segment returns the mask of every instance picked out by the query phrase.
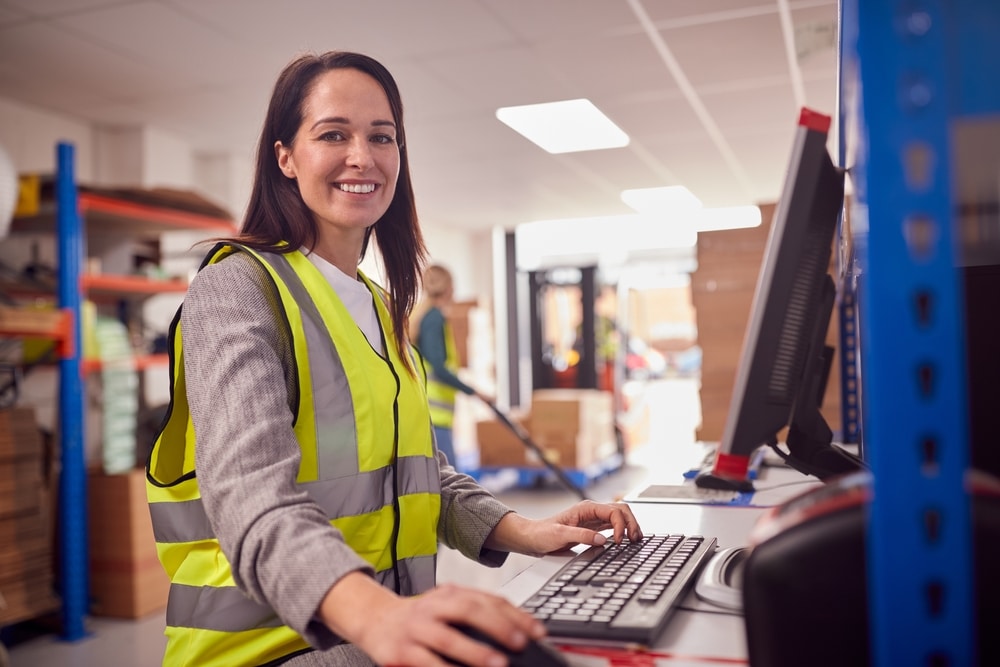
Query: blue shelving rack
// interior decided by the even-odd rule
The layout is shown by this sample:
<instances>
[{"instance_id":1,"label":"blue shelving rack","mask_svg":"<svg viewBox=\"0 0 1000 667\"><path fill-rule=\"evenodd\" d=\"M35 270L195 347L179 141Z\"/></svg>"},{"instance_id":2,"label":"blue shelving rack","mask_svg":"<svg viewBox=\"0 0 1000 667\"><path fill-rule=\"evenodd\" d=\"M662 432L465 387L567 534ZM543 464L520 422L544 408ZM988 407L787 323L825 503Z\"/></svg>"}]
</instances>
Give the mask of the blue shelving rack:
<instances>
[{"instance_id":1,"label":"blue shelving rack","mask_svg":"<svg viewBox=\"0 0 1000 667\"><path fill-rule=\"evenodd\" d=\"M88 609L88 550L86 470L84 436L84 393L83 386L80 279L84 254L83 246L82 217L79 210L75 177L74 148L70 143L58 143L57 151L56 210L57 214L58 292L59 307L71 312L72 353L60 360L59 407L60 463L58 516L60 533L59 556L62 605L62 638L72 641L83 638L87 633L83 622Z\"/></svg>"},{"instance_id":2,"label":"blue shelving rack","mask_svg":"<svg viewBox=\"0 0 1000 667\"><path fill-rule=\"evenodd\" d=\"M851 233L859 264L857 299L859 307L863 428L862 441L873 475L873 496L868 508L867 544L869 605L873 665L976 665L970 501L963 483L969 460L964 317L954 138L954 124L971 116L994 116L1000 133L1000 46L995 36L1000 28L1000 4L994 0L844 0L842 7L842 81L849 164L855 191Z\"/></svg>"}]
</instances>

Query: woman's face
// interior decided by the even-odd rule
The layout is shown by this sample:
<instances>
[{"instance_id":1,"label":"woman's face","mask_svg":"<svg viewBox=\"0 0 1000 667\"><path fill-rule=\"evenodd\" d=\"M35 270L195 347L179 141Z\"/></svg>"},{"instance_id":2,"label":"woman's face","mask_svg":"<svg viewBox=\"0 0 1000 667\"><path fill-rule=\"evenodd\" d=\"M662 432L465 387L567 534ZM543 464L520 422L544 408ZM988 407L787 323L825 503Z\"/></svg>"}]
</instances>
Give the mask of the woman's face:
<instances>
[{"instance_id":1,"label":"woman's face","mask_svg":"<svg viewBox=\"0 0 1000 667\"><path fill-rule=\"evenodd\" d=\"M363 230L375 223L386 211L394 195L400 164L397 130L386 94L375 79L357 69L333 69L317 77L303 105L303 120L290 147L277 142L275 148L279 166L286 176L297 180L301 196L316 218L321 238L331 227L343 230Z\"/></svg>"}]
</instances>

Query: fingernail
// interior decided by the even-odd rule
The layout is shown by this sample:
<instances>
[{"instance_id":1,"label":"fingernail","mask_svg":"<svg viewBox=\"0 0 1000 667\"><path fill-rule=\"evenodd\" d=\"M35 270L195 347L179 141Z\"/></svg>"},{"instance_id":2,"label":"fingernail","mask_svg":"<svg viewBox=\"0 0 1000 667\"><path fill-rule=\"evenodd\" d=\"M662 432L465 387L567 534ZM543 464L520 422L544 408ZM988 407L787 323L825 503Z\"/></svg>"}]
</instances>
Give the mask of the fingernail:
<instances>
[{"instance_id":1,"label":"fingernail","mask_svg":"<svg viewBox=\"0 0 1000 667\"><path fill-rule=\"evenodd\" d=\"M545 636L546 632L545 625L541 622L535 622L532 627L531 632L533 638L538 639Z\"/></svg>"},{"instance_id":2,"label":"fingernail","mask_svg":"<svg viewBox=\"0 0 1000 667\"><path fill-rule=\"evenodd\" d=\"M593 545L598 546L603 546L606 542L606 538L603 534L597 533L593 540Z\"/></svg>"},{"instance_id":3,"label":"fingernail","mask_svg":"<svg viewBox=\"0 0 1000 667\"><path fill-rule=\"evenodd\" d=\"M527 636L523 633L519 631L515 631L511 636L512 642L518 647L522 647L526 644L528 640Z\"/></svg>"},{"instance_id":4,"label":"fingernail","mask_svg":"<svg viewBox=\"0 0 1000 667\"><path fill-rule=\"evenodd\" d=\"M487 665L490 667L506 667L508 661L504 657L497 655L490 655L487 659Z\"/></svg>"}]
</instances>

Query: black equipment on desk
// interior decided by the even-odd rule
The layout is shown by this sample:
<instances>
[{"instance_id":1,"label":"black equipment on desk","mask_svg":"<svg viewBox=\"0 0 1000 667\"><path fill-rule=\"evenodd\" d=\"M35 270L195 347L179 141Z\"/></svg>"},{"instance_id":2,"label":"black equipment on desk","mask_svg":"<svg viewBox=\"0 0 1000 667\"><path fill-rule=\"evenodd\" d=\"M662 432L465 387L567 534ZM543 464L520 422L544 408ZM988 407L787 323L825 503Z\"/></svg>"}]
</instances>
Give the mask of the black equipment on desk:
<instances>
[{"instance_id":1,"label":"black equipment on desk","mask_svg":"<svg viewBox=\"0 0 1000 667\"><path fill-rule=\"evenodd\" d=\"M754 453L762 445L771 445L790 467L822 479L865 468L864 462L833 443L833 433L820 411L835 350L825 343L836 298L837 286L828 272L834 240L844 205L845 172L834 165L826 147L832 118L803 107L796 130L787 177L773 217L744 335L728 414L712 470L701 473L694 479L698 487L749 492L754 490L747 469ZM778 434L788 426L787 452L778 448Z\"/></svg>"},{"instance_id":2,"label":"black equipment on desk","mask_svg":"<svg viewBox=\"0 0 1000 667\"><path fill-rule=\"evenodd\" d=\"M633 643L650 646L655 642L679 603L695 583L701 569L716 552L716 538L679 535L647 535L639 542L623 541L619 546L610 541L601 547L592 547L578 554L555 574L529 599L521 605L544 622L550 635L556 638L573 638L596 643Z\"/></svg>"},{"instance_id":3,"label":"black equipment on desk","mask_svg":"<svg viewBox=\"0 0 1000 667\"><path fill-rule=\"evenodd\" d=\"M755 667L844 667L862 667L870 663L865 544L865 505L870 493L870 474L863 472L843 476L786 502L760 519L750 537L751 547L742 569L743 601L750 664ZM984 475L984 481L972 482L973 547L979 665L1000 665L1000 481Z\"/></svg>"}]
</instances>

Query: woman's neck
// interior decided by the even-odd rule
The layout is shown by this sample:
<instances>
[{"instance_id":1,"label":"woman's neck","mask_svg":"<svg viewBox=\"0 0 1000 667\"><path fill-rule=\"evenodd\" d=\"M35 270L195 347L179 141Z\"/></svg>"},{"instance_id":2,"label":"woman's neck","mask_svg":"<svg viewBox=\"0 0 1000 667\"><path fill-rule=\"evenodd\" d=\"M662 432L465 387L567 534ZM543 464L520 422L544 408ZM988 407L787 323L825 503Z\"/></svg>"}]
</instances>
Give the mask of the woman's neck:
<instances>
[{"instance_id":1,"label":"woman's neck","mask_svg":"<svg viewBox=\"0 0 1000 667\"><path fill-rule=\"evenodd\" d=\"M347 276L357 278L359 261L364 238L362 234L357 239L345 237L345 235L338 235L332 238L328 235L319 239L312 251L336 267Z\"/></svg>"}]
</instances>

